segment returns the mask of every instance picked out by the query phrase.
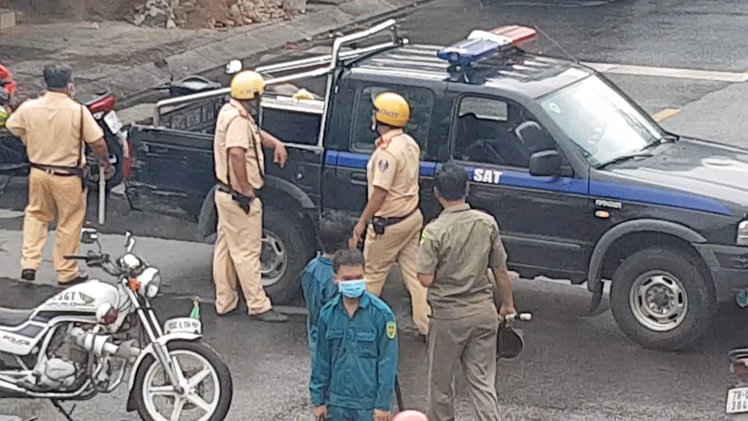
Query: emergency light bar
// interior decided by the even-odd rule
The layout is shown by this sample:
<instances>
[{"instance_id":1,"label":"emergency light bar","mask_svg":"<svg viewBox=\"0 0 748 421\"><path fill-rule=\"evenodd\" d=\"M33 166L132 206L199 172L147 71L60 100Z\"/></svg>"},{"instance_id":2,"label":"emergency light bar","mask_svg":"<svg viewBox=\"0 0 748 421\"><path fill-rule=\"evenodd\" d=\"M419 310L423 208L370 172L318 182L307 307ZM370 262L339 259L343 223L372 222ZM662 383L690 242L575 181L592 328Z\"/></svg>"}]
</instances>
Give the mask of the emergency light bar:
<instances>
[{"instance_id":1,"label":"emergency light bar","mask_svg":"<svg viewBox=\"0 0 748 421\"><path fill-rule=\"evenodd\" d=\"M475 30L470 33L467 40L456 43L448 47L443 48L437 53L437 57L449 62L453 65L462 67L469 66L484 59L495 56L499 54L511 51L525 43L537 39L537 32L532 28L515 25L501 27L490 31L479 30Z\"/></svg>"}]
</instances>

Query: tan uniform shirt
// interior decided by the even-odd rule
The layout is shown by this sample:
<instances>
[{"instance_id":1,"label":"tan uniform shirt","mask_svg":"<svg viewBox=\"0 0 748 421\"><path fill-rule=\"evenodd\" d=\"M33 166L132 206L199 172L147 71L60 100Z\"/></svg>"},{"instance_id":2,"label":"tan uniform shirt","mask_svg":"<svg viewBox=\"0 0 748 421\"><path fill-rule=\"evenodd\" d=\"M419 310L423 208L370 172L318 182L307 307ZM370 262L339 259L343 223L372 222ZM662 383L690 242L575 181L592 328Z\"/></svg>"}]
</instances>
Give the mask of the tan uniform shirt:
<instances>
[{"instance_id":1,"label":"tan uniform shirt","mask_svg":"<svg viewBox=\"0 0 748 421\"><path fill-rule=\"evenodd\" d=\"M228 148L237 147L246 150L246 170L250 186L256 190L261 189L264 183L263 177L264 171L264 157L259 129L253 119L238 102L233 100L224 105L218 114L214 143L214 150L215 170L217 179L224 183L229 183L226 179L230 163L228 159ZM231 184L234 189L240 189L235 179L235 173L231 171ZM259 160L259 169L257 163Z\"/></svg>"},{"instance_id":2,"label":"tan uniform shirt","mask_svg":"<svg viewBox=\"0 0 748 421\"><path fill-rule=\"evenodd\" d=\"M388 191L383 204L374 216L383 217L400 217L412 212L419 204L419 181L420 147L414 139L400 130L393 130L380 137L376 143L377 147L367 165L368 195L370 199L376 186Z\"/></svg>"},{"instance_id":3,"label":"tan uniform shirt","mask_svg":"<svg viewBox=\"0 0 748 421\"><path fill-rule=\"evenodd\" d=\"M487 269L500 267L506 263L507 256L499 234L498 224L493 217L483 212L472 209L466 204L445 209L440 216L425 227L422 234L417 267L417 273L434 274L434 282L428 289L428 301L432 308L432 317L442 319L453 319L476 315L486 311L497 311L493 299L494 285L488 276Z\"/></svg>"},{"instance_id":4,"label":"tan uniform shirt","mask_svg":"<svg viewBox=\"0 0 748 421\"><path fill-rule=\"evenodd\" d=\"M23 102L6 122L6 128L13 134L21 138L26 146L29 161L35 164L66 167L75 167L78 163L79 157L81 166L86 164L82 141L92 143L104 137L104 133L88 109L65 94L56 92L47 92L44 96Z\"/></svg>"}]
</instances>

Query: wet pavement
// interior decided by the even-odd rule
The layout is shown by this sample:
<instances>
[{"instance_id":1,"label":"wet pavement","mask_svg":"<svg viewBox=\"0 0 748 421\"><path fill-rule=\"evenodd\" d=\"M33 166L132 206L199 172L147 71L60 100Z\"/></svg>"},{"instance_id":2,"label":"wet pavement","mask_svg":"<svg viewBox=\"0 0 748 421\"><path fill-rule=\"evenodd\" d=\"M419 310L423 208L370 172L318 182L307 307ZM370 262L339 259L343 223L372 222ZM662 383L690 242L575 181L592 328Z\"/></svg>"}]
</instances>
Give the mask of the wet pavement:
<instances>
[{"instance_id":1,"label":"wet pavement","mask_svg":"<svg viewBox=\"0 0 748 421\"><path fill-rule=\"evenodd\" d=\"M665 127L678 132L747 146L744 108L746 84L723 81L732 77L714 77L694 71L678 78L669 68L704 70L742 74L748 69L747 40L741 34L748 18L748 4L720 0L680 2L674 0L650 1L590 1L528 0L508 1L440 0L418 9L401 20L403 30L415 43L450 44L477 27L485 29L512 23L536 24L570 54L583 62L645 66L649 71L628 67L629 74L606 74L647 111L662 120ZM535 313L534 321L524 326L528 348L517 362L502 362L498 385L505 420L730 420L723 415L725 394L730 382L726 354L733 347L748 344L744 330L748 313L726 304L707 336L693 349L679 353L661 353L644 350L628 341L617 329L609 312L594 318L580 317L590 298L585 289L544 281L516 281L518 309ZM206 338L226 359L233 373L236 394L229 420L311 420L307 390L309 367L303 315L296 315L288 325L264 325L239 316L217 319L208 303L203 308ZM157 304L161 318L188 314L192 294L210 302L210 246L185 242L145 239L140 243L155 265L162 266L166 286ZM423 408L426 401L426 347L402 334L401 379L407 407ZM124 412L124 389L79 405L74 418L84 421L138 419ZM33 305L54 291L50 286L33 286L1 279L0 305ZM0 412L39 416L44 420L63 420L47 402L0 401ZM5 250L0 267L12 277L16 275L20 233L0 230L0 247ZM393 306L403 325L407 325L408 301L396 273L391 277L385 297ZM460 420L474 420L464 392L464 379L458 378ZM128 223L147 233L152 222L140 223L133 213L116 230L126 229ZM562 55L551 41L541 41L533 48L555 55ZM655 68L664 68L669 77L641 76ZM0 228L17 229L19 220L9 217ZM118 247L120 239L107 236L107 247ZM43 283L51 284L54 278L49 267Z\"/></svg>"}]
</instances>

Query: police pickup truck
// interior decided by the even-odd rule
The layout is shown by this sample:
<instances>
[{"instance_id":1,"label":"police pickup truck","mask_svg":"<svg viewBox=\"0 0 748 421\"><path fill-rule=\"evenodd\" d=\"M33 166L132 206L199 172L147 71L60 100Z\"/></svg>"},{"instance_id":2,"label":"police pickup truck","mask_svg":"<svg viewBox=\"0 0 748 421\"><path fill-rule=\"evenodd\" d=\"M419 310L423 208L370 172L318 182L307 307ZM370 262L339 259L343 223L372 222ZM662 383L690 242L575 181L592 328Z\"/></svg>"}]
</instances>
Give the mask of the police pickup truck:
<instances>
[{"instance_id":1,"label":"police pickup truck","mask_svg":"<svg viewBox=\"0 0 748 421\"><path fill-rule=\"evenodd\" d=\"M621 330L642 347L671 351L692 344L711 323L718 302L733 301L736 289L748 287L748 189L745 185L748 151L680 136L666 131L604 76L583 65L525 53L518 45L537 37L532 29L515 26L471 33L468 39L446 48L411 45L397 34L394 20L336 40L331 55L259 68L271 85L328 75L327 92L324 100L300 100L267 94L263 102L262 127L287 142L290 159L285 168L267 164L267 181L262 193L266 207L262 265L266 289L277 302L291 299L299 290L299 271L315 250L315 220L322 209L342 210L358 215L365 205L367 194L366 164L374 147L375 134L371 130L372 98L386 89L403 94L410 102L413 116L406 130L421 144L421 206L427 221L441 211L432 194L433 176L440 165L448 161L463 166L471 179L470 204L497 217L509 256L509 267L525 278L544 276L587 285L592 294L591 313L599 306L605 280L611 280L611 309ZM216 218L212 191L214 179L211 132L216 112L228 93L227 89L163 101L157 105L152 126L134 126L130 136L136 150L136 167L127 192L133 208L173 212L198 221L203 236L215 234ZM389 34L389 42L362 47L363 41ZM273 77L296 69L296 74Z\"/></svg>"}]
</instances>

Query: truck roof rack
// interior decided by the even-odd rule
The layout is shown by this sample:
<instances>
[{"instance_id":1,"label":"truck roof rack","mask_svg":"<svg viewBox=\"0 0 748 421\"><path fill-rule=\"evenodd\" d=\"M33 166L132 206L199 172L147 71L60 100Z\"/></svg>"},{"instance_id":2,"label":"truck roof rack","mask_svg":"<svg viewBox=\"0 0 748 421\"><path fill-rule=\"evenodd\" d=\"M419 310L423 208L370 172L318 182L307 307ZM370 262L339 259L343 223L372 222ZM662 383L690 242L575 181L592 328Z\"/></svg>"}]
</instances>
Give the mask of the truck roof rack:
<instances>
[{"instance_id":1,"label":"truck roof rack","mask_svg":"<svg viewBox=\"0 0 748 421\"><path fill-rule=\"evenodd\" d=\"M328 79L325 97L325 103L331 94L333 82L333 72L340 66L342 61L373 55L390 49L408 44L408 40L399 36L397 32L397 25L395 19L389 19L366 30L339 37L334 40L331 54L259 67L254 70L260 73L271 77L266 81L268 85L275 85L297 80L319 77L327 75ZM154 108L152 126L159 127L163 109L173 109L197 101L217 98L225 96L230 93L230 88L223 88L169 99L157 102ZM389 30L390 41L363 48L353 48L348 51L341 51L346 47L355 47L351 45L371 38ZM272 77L273 74L294 70L302 71L290 75L279 77ZM322 128L326 121L327 107L326 103L322 119Z\"/></svg>"}]
</instances>

